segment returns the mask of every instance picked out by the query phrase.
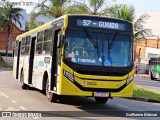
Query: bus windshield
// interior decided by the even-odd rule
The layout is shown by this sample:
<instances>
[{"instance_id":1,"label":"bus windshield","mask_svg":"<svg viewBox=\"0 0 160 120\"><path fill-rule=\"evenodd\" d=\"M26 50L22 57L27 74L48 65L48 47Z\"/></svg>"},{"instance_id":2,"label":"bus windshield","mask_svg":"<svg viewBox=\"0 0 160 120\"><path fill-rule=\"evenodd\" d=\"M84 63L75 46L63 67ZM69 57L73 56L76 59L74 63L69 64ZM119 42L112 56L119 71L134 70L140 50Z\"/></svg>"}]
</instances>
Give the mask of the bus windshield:
<instances>
[{"instance_id":1,"label":"bus windshield","mask_svg":"<svg viewBox=\"0 0 160 120\"><path fill-rule=\"evenodd\" d=\"M131 36L127 35L124 35L120 33L115 32L111 34L111 33L96 32L92 32L87 30L81 31L73 31L69 30L71 31L67 31L64 48L64 59L77 64L84 65L103 66L119 67L123 67L131 65L132 61L133 51L133 46L132 48L133 43L131 41Z\"/></svg>"}]
</instances>

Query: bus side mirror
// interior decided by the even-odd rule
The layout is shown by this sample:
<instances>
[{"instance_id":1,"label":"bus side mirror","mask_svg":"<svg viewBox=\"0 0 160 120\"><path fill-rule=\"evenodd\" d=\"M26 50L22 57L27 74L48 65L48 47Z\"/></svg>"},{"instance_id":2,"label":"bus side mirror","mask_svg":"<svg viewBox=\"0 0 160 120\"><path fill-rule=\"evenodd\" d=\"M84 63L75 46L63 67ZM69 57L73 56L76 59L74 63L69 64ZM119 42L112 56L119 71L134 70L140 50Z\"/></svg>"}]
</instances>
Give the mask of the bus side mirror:
<instances>
[{"instance_id":1,"label":"bus side mirror","mask_svg":"<svg viewBox=\"0 0 160 120\"><path fill-rule=\"evenodd\" d=\"M62 38L60 34L58 34L57 47L58 48L60 48L61 44L61 38Z\"/></svg>"},{"instance_id":2,"label":"bus side mirror","mask_svg":"<svg viewBox=\"0 0 160 120\"><path fill-rule=\"evenodd\" d=\"M148 64L151 65L151 61L150 59Z\"/></svg>"}]
</instances>

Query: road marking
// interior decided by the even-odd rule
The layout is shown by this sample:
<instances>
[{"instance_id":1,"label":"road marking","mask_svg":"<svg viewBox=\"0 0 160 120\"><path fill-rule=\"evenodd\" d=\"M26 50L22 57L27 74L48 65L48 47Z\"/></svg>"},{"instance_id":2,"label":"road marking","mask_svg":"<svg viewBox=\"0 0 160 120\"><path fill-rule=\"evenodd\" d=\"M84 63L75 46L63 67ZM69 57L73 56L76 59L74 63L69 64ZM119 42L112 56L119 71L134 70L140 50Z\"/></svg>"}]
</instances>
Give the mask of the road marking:
<instances>
[{"instance_id":1,"label":"road marking","mask_svg":"<svg viewBox=\"0 0 160 120\"><path fill-rule=\"evenodd\" d=\"M160 104L158 103L154 103L152 104L160 106Z\"/></svg>"},{"instance_id":2,"label":"road marking","mask_svg":"<svg viewBox=\"0 0 160 120\"><path fill-rule=\"evenodd\" d=\"M18 106L19 108L23 110L28 110L26 108L22 106Z\"/></svg>"},{"instance_id":3,"label":"road marking","mask_svg":"<svg viewBox=\"0 0 160 120\"><path fill-rule=\"evenodd\" d=\"M14 100L11 100L12 103L18 103Z\"/></svg>"},{"instance_id":4,"label":"road marking","mask_svg":"<svg viewBox=\"0 0 160 120\"><path fill-rule=\"evenodd\" d=\"M129 108L128 107L120 104L116 104L117 105L125 108Z\"/></svg>"},{"instance_id":5,"label":"road marking","mask_svg":"<svg viewBox=\"0 0 160 120\"><path fill-rule=\"evenodd\" d=\"M39 119L39 117L31 117L34 119Z\"/></svg>"},{"instance_id":6,"label":"road marking","mask_svg":"<svg viewBox=\"0 0 160 120\"><path fill-rule=\"evenodd\" d=\"M0 92L0 96L2 96L8 98L9 98L9 96L2 92Z\"/></svg>"}]
</instances>

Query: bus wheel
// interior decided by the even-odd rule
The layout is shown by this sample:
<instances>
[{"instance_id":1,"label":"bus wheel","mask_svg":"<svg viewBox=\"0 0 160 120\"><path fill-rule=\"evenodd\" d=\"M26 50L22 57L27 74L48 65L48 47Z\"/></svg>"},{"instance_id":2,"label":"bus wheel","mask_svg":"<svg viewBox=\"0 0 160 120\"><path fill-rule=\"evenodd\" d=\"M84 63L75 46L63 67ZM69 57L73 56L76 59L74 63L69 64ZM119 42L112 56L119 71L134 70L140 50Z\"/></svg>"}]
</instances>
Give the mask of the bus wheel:
<instances>
[{"instance_id":1,"label":"bus wheel","mask_svg":"<svg viewBox=\"0 0 160 120\"><path fill-rule=\"evenodd\" d=\"M151 80L154 80L155 79L152 74L152 71L150 74Z\"/></svg>"},{"instance_id":2,"label":"bus wheel","mask_svg":"<svg viewBox=\"0 0 160 120\"><path fill-rule=\"evenodd\" d=\"M24 82L24 75L23 71L22 71L20 79L21 85L22 90L23 89L27 89L28 88L26 84Z\"/></svg>"},{"instance_id":3,"label":"bus wheel","mask_svg":"<svg viewBox=\"0 0 160 120\"><path fill-rule=\"evenodd\" d=\"M54 93L49 92L49 79L47 77L46 86L46 93L47 99L51 102L56 102L57 101L57 97L58 95Z\"/></svg>"},{"instance_id":4,"label":"bus wheel","mask_svg":"<svg viewBox=\"0 0 160 120\"><path fill-rule=\"evenodd\" d=\"M108 98L106 97L95 97L95 101L98 103L105 104L108 100Z\"/></svg>"}]
</instances>

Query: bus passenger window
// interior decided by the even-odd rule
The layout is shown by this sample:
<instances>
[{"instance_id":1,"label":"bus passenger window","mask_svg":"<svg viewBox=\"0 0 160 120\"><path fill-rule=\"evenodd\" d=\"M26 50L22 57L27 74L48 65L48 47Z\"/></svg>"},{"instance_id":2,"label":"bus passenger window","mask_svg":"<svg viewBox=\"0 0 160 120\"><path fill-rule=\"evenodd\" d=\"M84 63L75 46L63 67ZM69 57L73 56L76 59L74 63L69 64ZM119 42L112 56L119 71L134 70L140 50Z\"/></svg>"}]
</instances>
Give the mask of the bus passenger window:
<instances>
[{"instance_id":1,"label":"bus passenger window","mask_svg":"<svg viewBox=\"0 0 160 120\"><path fill-rule=\"evenodd\" d=\"M27 39L23 38L22 39L21 51L21 55L25 55L25 48L26 40Z\"/></svg>"},{"instance_id":2,"label":"bus passenger window","mask_svg":"<svg viewBox=\"0 0 160 120\"><path fill-rule=\"evenodd\" d=\"M42 49L44 37L44 32L42 31L37 34L37 39L36 50L36 54L42 54Z\"/></svg>"},{"instance_id":3,"label":"bus passenger window","mask_svg":"<svg viewBox=\"0 0 160 120\"><path fill-rule=\"evenodd\" d=\"M22 46L21 49L21 55L24 55L25 53L25 47Z\"/></svg>"},{"instance_id":4,"label":"bus passenger window","mask_svg":"<svg viewBox=\"0 0 160 120\"><path fill-rule=\"evenodd\" d=\"M38 43L36 47L36 54L42 54L42 43Z\"/></svg>"},{"instance_id":5,"label":"bus passenger window","mask_svg":"<svg viewBox=\"0 0 160 120\"><path fill-rule=\"evenodd\" d=\"M30 46L31 38L30 36L27 36L26 39L25 51L25 55L29 55L30 50Z\"/></svg>"},{"instance_id":6,"label":"bus passenger window","mask_svg":"<svg viewBox=\"0 0 160 120\"><path fill-rule=\"evenodd\" d=\"M52 41L45 41L43 44L43 54L46 54L51 52Z\"/></svg>"},{"instance_id":7,"label":"bus passenger window","mask_svg":"<svg viewBox=\"0 0 160 120\"><path fill-rule=\"evenodd\" d=\"M43 50L42 54L50 54L51 52L52 41L53 35L54 31L53 33L53 28L49 28L51 29L46 29L44 32L44 37L43 46Z\"/></svg>"}]
</instances>

